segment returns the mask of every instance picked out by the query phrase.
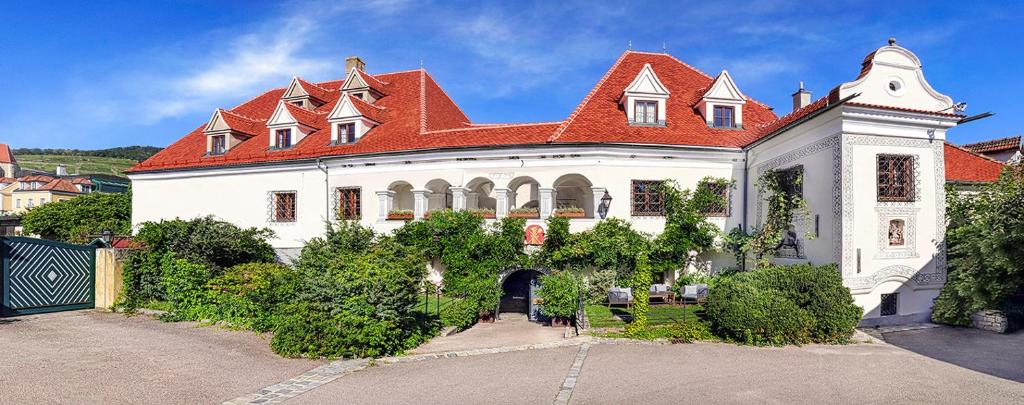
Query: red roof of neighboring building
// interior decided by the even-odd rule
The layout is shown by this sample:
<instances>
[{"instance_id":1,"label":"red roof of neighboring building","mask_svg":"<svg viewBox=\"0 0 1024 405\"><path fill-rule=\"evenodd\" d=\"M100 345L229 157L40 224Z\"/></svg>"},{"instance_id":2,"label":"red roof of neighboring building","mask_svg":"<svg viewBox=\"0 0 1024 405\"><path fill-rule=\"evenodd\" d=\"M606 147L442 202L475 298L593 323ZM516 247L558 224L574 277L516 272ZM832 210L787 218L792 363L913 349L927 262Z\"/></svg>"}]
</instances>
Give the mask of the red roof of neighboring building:
<instances>
[{"instance_id":1,"label":"red roof of neighboring building","mask_svg":"<svg viewBox=\"0 0 1024 405\"><path fill-rule=\"evenodd\" d=\"M961 147L946 143L944 148L945 160L945 173L947 181L958 182L993 182L998 180L1000 174L1005 166L1003 163L978 154Z\"/></svg>"},{"instance_id":2,"label":"red roof of neighboring building","mask_svg":"<svg viewBox=\"0 0 1024 405\"><path fill-rule=\"evenodd\" d=\"M9 146L5 144L0 143L0 163L15 163L17 162Z\"/></svg>"},{"instance_id":3,"label":"red roof of neighboring building","mask_svg":"<svg viewBox=\"0 0 1024 405\"><path fill-rule=\"evenodd\" d=\"M31 175L29 176L24 176L17 179L18 181L23 182L42 182L46 183L54 180L54 177L49 176L45 175Z\"/></svg>"},{"instance_id":4,"label":"red roof of neighboring building","mask_svg":"<svg viewBox=\"0 0 1024 405\"><path fill-rule=\"evenodd\" d=\"M992 140L963 145L962 148L978 153L995 152L1021 148L1021 135Z\"/></svg>"},{"instance_id":5,"label":"red roof of neighboring building","mask_svg":"<svg viewBox=\"0 0 1024 405\"><path fill-rule=\"evenodd\" d=\"M12 183L17 181L17 179L8 177L0 177L0 184L7 184Z\"/></svg>"}]
</instances>

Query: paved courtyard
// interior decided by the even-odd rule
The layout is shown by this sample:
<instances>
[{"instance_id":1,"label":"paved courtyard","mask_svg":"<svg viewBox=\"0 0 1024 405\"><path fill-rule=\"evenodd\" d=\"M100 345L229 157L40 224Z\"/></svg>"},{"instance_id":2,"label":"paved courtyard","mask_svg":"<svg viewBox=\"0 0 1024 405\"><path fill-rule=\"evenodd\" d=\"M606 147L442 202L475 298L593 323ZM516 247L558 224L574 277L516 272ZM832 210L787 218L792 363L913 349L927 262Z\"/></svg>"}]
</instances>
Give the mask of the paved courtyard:
<instances>
[{"instance_id":1,"label":"paved courtyard","mask_svg":"<svg viewBox=\"0 0 1024 405\"><path fill-rule=\"evenodd\" d=\"M335 373L285 402L299 404L373 404L489 403L512 404L565 403L591 404L634 403L943 403L1024 404L1024 384L1017 381L1024 365L1023 334L999 335L965 329L937 328L884 334L890 344L759 348L710 343L680 345L626 344L584 339L549 348L488 353L479 342L516 344L538 338L550 343L559 343L543 329L528 323L505 339L499 332L517 323L500 322L468 334L437 341L409 357L380 360L364 369L365 362L327 362L279 358L270 351L265 338L248 332L232 331L186 323L168 324L144 317L127 318L117 314L87 311L0 320L0 398L6 403L217 403L253 394L283 381L318 380L321 372ZM440 352L455 347L466 350L457 355Z\"/></svg>"}]
</instances>

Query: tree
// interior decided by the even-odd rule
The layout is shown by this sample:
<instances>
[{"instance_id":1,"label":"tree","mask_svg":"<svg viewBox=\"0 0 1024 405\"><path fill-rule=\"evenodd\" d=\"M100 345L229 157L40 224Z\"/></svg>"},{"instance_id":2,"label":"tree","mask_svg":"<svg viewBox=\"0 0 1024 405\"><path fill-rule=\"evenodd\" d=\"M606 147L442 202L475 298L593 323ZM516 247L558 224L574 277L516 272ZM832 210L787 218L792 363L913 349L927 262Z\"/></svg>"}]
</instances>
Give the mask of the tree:
<instances>
[{"instance_id":1,"label":"tree","mask_svg":"<svg viewBox=\"0 0 1024 405\"><path fill-rule=\"evenodd\" d=\"M126 235L131 232L131 193L117 193L113 194L93 193L68 200L53 202L35 207L24 214L21 223L26 234L37 234L46 239L78 243L86 243L108 229L116 234Z\"/></svg>"}]
</instances>

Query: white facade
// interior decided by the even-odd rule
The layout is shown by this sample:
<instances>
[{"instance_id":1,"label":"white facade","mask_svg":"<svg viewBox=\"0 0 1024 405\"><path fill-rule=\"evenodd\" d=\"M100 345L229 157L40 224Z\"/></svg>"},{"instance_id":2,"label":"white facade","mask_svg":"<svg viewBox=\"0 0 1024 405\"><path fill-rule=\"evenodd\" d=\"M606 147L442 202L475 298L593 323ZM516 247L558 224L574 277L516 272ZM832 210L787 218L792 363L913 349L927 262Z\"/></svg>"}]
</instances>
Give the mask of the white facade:
<instances>
[{"instance_id":1,"label":"white facade","mask_svg":"<svg viewBox=\"0 0 1024 405\"><path fill-rule=\"evenodd\" d=\"M500 220L513 208L537 207L541 215L527 222L542 225L558 206L567 205L583 208L587 218L571 220L572 231L584 230L599 221L596 208L605 192L613 197L606 216L628 219L637 230L653 234L663 230L663 218L631 215L631 181L671 179L692 190L704 176L733 179L738 187L729 193L730 209L727 217L709 219L726 232L738 226L755 229L766 216L764 198L755 188L756 179L768 169L804 168L803 192L810 215L795 224L799 238L799 254L777 260L782 263L840 264L843 280L865 311L865 324L924 320L945 280L945 216L943 146L946 130L956 124L958 117L938 113L952 108L952 99L933 90L924 79L918 59L908 51L892 44L877 50L858 79L834 89L834 103L787 125L767 137L744 148L717 148L635 144L510 146L482 147L411 153L396 152L369 156L335 156L283 163L139 173L130 175L133 185L133 222L212 215L244 227L269 227L277 233L273 247L294 253L309 239L323 234L324 223L337 217L338 188L360 190L359 222L380 232L391 232L405 222L387 219L391 210L412 210L416 219L435 209L493 209ZM880 154L908 156L913 163L913 201L879 202L876 170ZM630 119L634 118L632 97L658 101L658 121L664 124L669 93L648 64L619 100ZM742 126L742 106L747 100L724 71L697 107L706 118L716 102L736 107L735 124ZM297 195L295 222L273 221L272 193L291 190ZM883 294L898 293L896 314L880 316ZM713 252L706 257L715 269L734 265L730 254ZM271 123L293 126L282 103ZM900 244L894 246L891 229L898 224ZM370 128L359 127L360 137Z\"/></svg>"}]
</instances>

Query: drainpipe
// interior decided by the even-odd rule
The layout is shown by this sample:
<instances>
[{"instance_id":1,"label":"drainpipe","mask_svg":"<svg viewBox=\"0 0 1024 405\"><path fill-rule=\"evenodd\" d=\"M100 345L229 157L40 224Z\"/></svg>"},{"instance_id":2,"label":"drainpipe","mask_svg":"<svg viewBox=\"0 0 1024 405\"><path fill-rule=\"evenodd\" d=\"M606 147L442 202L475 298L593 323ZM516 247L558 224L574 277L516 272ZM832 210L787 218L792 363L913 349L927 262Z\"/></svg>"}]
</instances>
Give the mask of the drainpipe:
<instances>
[{"instance_id":1,"label":"drainpipe","mask_svg":"<svg viewBox=\"0 0 1024 405\"><path fill-rule=\"evenodd\" d=\"M325 174L325 178L324 182L325 186L325 220L330 221L330 200L328 168L319 156L316 160L316 167L320 170Z\"/></svg>"},{"instance_id":2,"label":"drainpipe","mask_svg":"<svg viewBox=\"0 0 1024 405\"><path fill-rule=\"evenodd\" d=\"M741 230L746 234L748 231L748 203L749 195L747 188L749 181L749 149L744 149L744 164L743 193L742 191L743 201ZM746 255L740 263L736 263L740 266L741 272L746 270Z\"/></svg>"}]
</instances>

